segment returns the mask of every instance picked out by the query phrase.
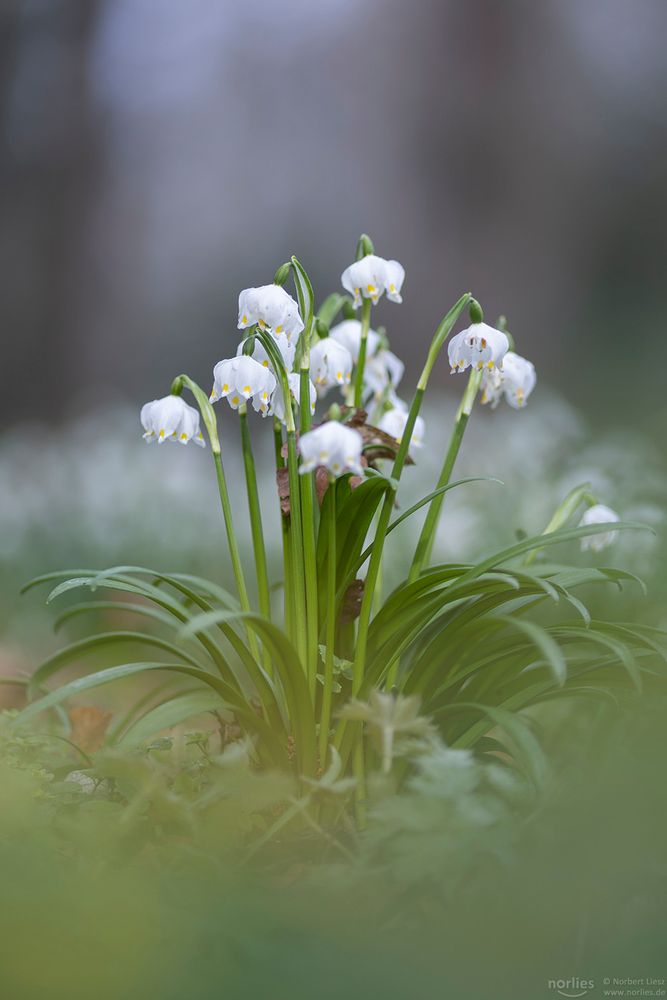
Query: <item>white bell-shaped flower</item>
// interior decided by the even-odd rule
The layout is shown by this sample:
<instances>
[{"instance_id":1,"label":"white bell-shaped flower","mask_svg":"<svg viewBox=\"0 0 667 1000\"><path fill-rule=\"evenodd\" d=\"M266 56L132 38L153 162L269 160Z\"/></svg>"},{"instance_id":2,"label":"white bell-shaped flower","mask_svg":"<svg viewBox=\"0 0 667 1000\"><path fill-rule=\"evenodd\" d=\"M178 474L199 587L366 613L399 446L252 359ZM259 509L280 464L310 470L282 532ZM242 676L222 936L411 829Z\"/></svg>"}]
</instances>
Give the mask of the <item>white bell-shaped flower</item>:
<instances>
[{"instance_id":1,"label":"white bell-shaped flower","mask_svg":"<svg viewBox=\"0 0 667 1000\"><path fill-rule=\"evenodd\" d=\"M396 260L387 260L385 268L386 296L389 300L400 304L402 301L401 291L405 276L405 271L402 265Z\"/></svg>"},{"instance_id":2,"label":"white bell-shaped flower","mask_svg":"<svg viewBox=\"0 0 667 1000\"><path fill-rule=\"evenodd\" d=\"M283 333L290 339L301 332L304 327L296 301L279 285L271 284L263 286L244 289L239 296L238 328L243 329L256 324L262 329L269 329L275 335Z\"/></svg>"},{"instance_id":3,"label":"white bell-shaped flower","mask_svg":"<svg viewBox=\"0 0 667 1000\"><path fill-rule=\"evenodd\" d=\"M408 409L402 406L397 406L383 414L378 424L379 429L383 431L395 439L397 444L401 443L408 416ZM417 416L410 441L410 448L422 448L425 430L425 423L422 417Z\"/></svg>"},{"instance_id":4,"label":"white bell-shaped flower","mask_svg":"<svg viewBox=\"0 0 667 1000\"><path fill-rule=\"evenodd\" d=\"M504 358L509 348L509 342L507 336L501 331L482 322L472 324L469 328L454 336L450 341L448 347L449 362L452 373L465 371L470 366L479 370L486 368L490 371L497 367L502 368Z\"/></svg>"},{"instance_id":5,"label":"white bell-shaped flower","mask_svg":"<svg viewBox=\"0 0 667 1000\"><path fill-rule=\"evenodd\" d=\"M389 300L400 303L402 299L400 294L405 276L404 269L398 261L385 259L374 254L370 254L353 263L344 270L341 276L341 282L343 286L353 297L353 303L355 307L360 307L363 298L369 298L376 305L382 295L385 291Z\"/></svg>"},{"instance_id":6,"label":"white bell-shaped flower","mask_svg":"<svg viewBox=\"0 0 667 1000\"><path fill-rule=\"evenodd\" d=\"M329 421L301 436L299 443L299 448L303 461L300 467L300 473L307 473L319 466L325 467L335 478L350 472L363 476L363 469L361 459L363 440L359 432L336 421Z\"/></svg>"},{"instance_id":7,"label":"white bell-shaped flower","mask_svg":"<svg viewBox=\"0 0 667 1000\"><path fill-rule=\"evenodd\" d=\"M536 374L534 366L531 362L509 350L505 355L503 360L502 369L495 368L491 371L487 371L482 382L482 392L481 403L490 404L491 408L495 409L503 395L508 404L516 409L522 408L526 403L536 384Z\"/></svg>"},{"instance_id":8,"label":"white bell-shaped flower","mask_svg":"<svg viewBox=\"0 0 667 1000\"><path fill-rule=\"evenodd\" d=\"M579 525L581 527L596 524L615 523L620 520L619 516L615 511L603 504L596 504L589 507L584 513ZM614 542L619 532L611 530L586 537L581 540L581 551L591 550L595 552L600 552Z\"/></svg>"},{"instance_id":9,"label":"white bell-shaped flower","mask_svg":"<svg viewBox=\"0 0 667 1000\"><path fill-rule=\"evenodd\" d=\"M233 409L237 409L239 405L250 400L255 410L264 414L268 413L271 396L275 388L276 380L272 372L250 356L241 356L220 361L213 369L214 383L210 398L212 403L224 397Z\"/></svg>"},{"instance_id":10,"label":"white bell-shaped flower","mask_svg":"<svg viewBox=\"0 0 667 1000\"><path fill-rule=\"evenodd\" d=\"M270 412L283 422L285 421L285 407L281 381L277 379L277 383L271 398L270 405ZM289 373L287 377L291 396L296 401L297 405L301 406L301 382L300 373ZM309 380L309 403L312 415L315 411L317 398L317 391L311 380Z\"/></svg>"},{"instance_id":11,"label":"white bell-shaped flower","mask_svg":"<svg viewBox=\"0 0 667 1000\"><path fill-rule=\"evenodd\" d=\"M179 396L172 394L145 404L141 409L140 420L145 432L143 437L149 444L156 440L161 443L167 440L186 444L191 440L203 447L205 443L200 428L200 418L198 410L188 404Z\"/></svg>"},{"instance_id":12,"label":"white bell-shaped flower","mask_svg":"<svg viewBox=\"0 0 667 1000\"><path fill-rule=\"evenodd\" d=\"M329 336L347 349L352 357L354 364L358 362L361 340L361 321L354 319L343 321L331 328ZM380 347L382 342L380 336L376 331L369 329L367 337L366 362Z\"/></svg>"},{"instance_id":13,"label":"white bell-shaped flower","mask_svg":"<svg viewBox=\"0 0 667 1000\"><path fill-rule=\"evenodd\" d=\"M381 349L367 360L364 370L364 400L373 396L378 398L388 389L392 391L397 387L401 380L404 372L404 364L394 353L387 349Z\"/></svg>"},{"instance_id":14,"label":"white bell-shaped flower","mask_svg":"<svg viewBox=\"0 0 667 1000\"><path fill-rule=\"evenodd\" d=\"M310 354L310 366L311 376L318 390L325 391L336 385L340 386L349 384L353 365L352 356L347 348L337 341L329 337L317 341L312 347Z\"/></svg>"},{"instance_id":15,"label":"white bell-shaped flower","mask_svg":"<svg viewBox=\"0 0 667 1000\"><path fill-rule=\"evenodd\" d=\"M296 350L296 342L289 340L286 334L281 333L279 334L272 334L272 338L278 348L288 373L292 369ZM256 338L251 356L254 360L273 371L273 367L268 354L261 342ZM241 341L237 350L237 357L242 355L245 341Z\"/></svg>"}]
</instances>

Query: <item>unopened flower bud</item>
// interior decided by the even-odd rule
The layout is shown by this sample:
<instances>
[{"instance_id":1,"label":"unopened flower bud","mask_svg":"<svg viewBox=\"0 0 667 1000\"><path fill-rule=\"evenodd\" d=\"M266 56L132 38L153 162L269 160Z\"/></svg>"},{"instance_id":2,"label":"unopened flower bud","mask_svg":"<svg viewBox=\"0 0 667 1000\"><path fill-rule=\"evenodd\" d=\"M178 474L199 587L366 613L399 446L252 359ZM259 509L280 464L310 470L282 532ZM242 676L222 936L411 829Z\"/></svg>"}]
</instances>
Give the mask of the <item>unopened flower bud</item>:
<instances>
[{"instance_id":1,"label":"unopened flower bud","mask_svg":"<svg viewBox=\"0 0 667 1000\"><path fill-rule=\"evenodd\" d=\"M374 246L370 237L366 234L362 234L359 238L357 245L356 256L356 260L359 260L368 255L374 254Z\"/></svg>"},{"instance_id":2,"label":"unopened flower bud","mask_svg":"<svg viewBox=\"0 0 667 1000\"><path fill-rule=\"evenodd\" d=\"M284 286L290 276L291 266L291 262L286 262L277 269L274 276L273 283L279 286Z\"/></svg>"},{"instance_id":3,"label":"unopened flower bud","mask_svg":"<svg viewBox=\"0 0 667 1000\"><path fill-rule=\"evenodd\" d=\"M477 299L471 298L469 306L469 315L472 323L482 323L484 318L483 310Z\"/></svg>"},{"instance_id":4,"label":"unopened flower bud","mask_svg":"<svg viewBox=\"0 0 667 1000\"><path fill-rule=\"evenodd\" d=\"M330 332L329 327L324 321L319 318L315 318L315 326L318 338L320 339L324 339L328 337Z\"/></svg>"}]
</instances>

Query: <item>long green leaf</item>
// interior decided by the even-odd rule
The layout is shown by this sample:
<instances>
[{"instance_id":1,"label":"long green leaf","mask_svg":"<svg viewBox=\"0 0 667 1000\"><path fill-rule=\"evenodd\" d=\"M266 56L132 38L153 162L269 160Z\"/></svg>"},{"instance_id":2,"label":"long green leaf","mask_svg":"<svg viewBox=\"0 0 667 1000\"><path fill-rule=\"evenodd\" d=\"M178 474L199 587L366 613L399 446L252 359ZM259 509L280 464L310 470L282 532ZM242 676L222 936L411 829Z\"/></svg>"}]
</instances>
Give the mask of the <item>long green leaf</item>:
<instances>
[{"instance_id":1,"label":"long green leaf","mask_svg":"<svg viewBox=\"0 0 667 1000\"><path fill-rule=\"evenodd\" d=\"M180 632L184 637L194 631L222 621L240 620L252 625L263 638L272 655L276 672L284 692L295 741L297 758L301 766L302 773L309 774L314 773L315 763L315 717L306 677L300 665L298 654L285 634L270 621L257 614L250 612L231 613L214 611L194 617Z\"/></svg>"},{"instance_id":2,"label":"long green leaf","mask_svg":"<svg viewBox=\"0 0 667 1000\"><path fill-rule=\"evenodd\" d=\"M73 643L55 653L40 665L31 678L29 689L31 694L62 668L90 652L106 647L118 644L126 645L131 644L147 645L171 653L176 657L201 670L206 669L184 650L171 642L149 634L129 631L117 631L115 632L101 633Z\"/></svg>"},{"instance_id":3,"label":"long green leaf","mask_svg":"<svg viewBox=\"0 0 667 1000\"><path fill-rule=\"evenodd\" d=\"M159 731L171 728L195 716L220 708L220 698L216 692L194 691L178 695L154 707L126 729L117 745L124 747L140 745Z\"/></svg>"},{"instance_id":4,"label":"long green leaf","mask_svg":"<svg viewBox=\"0 0 667 1000\"><path fill-rule=\"evenodd\" d=\"M13 725L21 725L45 709L58 705L83 691L99 687L117 680L156 670L178 673L199 681L208 686L219 695L221 706L229 708L250 731L258 734L265 747L271 751L272 758L284 767L286 759L286 747L280 743L277 735L246 701L239 697L237 692L221 678L215 675L184 664L157 662L135 662L105 669L67 683L27 706L13 721Z\"/></svg>"}]
</instances>

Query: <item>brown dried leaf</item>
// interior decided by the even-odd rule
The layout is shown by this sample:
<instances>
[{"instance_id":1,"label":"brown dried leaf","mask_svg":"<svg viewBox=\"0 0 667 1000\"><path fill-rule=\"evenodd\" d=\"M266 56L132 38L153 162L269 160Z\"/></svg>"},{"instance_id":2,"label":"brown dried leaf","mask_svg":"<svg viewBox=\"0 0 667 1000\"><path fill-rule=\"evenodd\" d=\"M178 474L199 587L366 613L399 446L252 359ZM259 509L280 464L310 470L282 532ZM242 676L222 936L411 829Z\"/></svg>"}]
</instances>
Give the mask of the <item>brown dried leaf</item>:
<instances>
[{"instance_id":1,"label":"brown dried leaf","mask_svg":"<svg viewBox=\"0 0 667 1000\"><path fill-rule=\"evenodd\" d=\"M280 502L281 513L285 517L289 517L291 513L290 499L289 478L288 470L285 466L276 470L276 478L278 494Z\"/></svg>"},{"instance_id":2,"label":"brown dried leaf","mask_svg":"<svg viewBox=\"0 0 667 1000\"><path fill-rule=\"evenodd\" d=\"M72 728L71 737L72 742L88 753L98 751L103 744L105 735L112 717L112 712L106 712L95 706L76 706L69 709L69 717Z\"/></svg>"},{"instance_id":3,"label":"brown dried leaf","mask_svg":"<svg viewBox=\"0 0 667 1000\"><path fill-rule=\"evenodd\" d=\"M361 579L356 579L348 587L343 598L341 609L340 618L341 623L347 624L353 621L359 616L364 592L365 581Z\"/></svg>"}]
</instances>

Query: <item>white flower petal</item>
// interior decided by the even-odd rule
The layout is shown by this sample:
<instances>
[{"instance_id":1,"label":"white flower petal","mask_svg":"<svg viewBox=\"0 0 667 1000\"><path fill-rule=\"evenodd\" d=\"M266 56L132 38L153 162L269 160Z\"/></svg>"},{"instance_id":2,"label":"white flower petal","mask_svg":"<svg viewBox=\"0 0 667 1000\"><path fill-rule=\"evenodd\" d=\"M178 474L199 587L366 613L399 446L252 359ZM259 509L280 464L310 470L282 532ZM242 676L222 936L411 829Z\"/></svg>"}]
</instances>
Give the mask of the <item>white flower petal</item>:
<instances>
[{"instance_id":1,"label":"white flower petal","mask_svg":"<svg viewBox=\"0 0 667 1000\"><path fill-rule=\"evenodd\" d=\"M349 384L353 365L352 357L347 348L337 341L329 337L316 342L311 349L310 358L310 366L311 376L317 388L325 391L335 385L344 385Z\"/></svg>"},{"instance_id":2,"label":"white flower petal","mask_svg":"<svg viewBox=\"0 0 667 1000\"><path fill-rule=\"evenodd\" d=\"M343 286L353 297L354 307L360 306L363 298L370 298L373 304L377 303L382 294L386 291L389 299L395 302L401 302L400 293L405 274L404 270L398 261L388 261L372 253L366 256L350 265L344 270L341 276L341 282Z\"/></svg>"},{"instance_id":3,"label":"white flower petal","mask_svg":"<svg viewBox=\"0 0 667 1000\"><path fill-rule=\"evenodd\" d=\"M470 366L479 370L485 369L492 371L495 367L502 368L503 359L509 348L509 342L507 336L501 331L489 326L485 323L475 323L451 339L448 346L448 356L452 373L465 371Z\"/></svg>"},{"instance_id":4,"label":"white flower petal","mask_svg":"<svg viewBox=\"0 0 667 1000\"><path fill-rule=\"evenodd\" d=\"M358 360L361 341L361 321L354 319L343 321L331 328L329 337L348 349L355 365ZM380 336L376 331L369 329L367 338L366 361L375 354L380 347L382 342Z\"/></svg>"},{"instance_id":5,"label":"white flower petal","mask_svg":"<svg viewBox=\"0 0 667 1000\"><path fill-rule=\"evenodd\" d=\"M299 448L302 459L301 474L310 471L318 466L324 466L335 478L350 472L363 476L361 460L363 441L361 434L356 430L336 421L329 421L300 437Z\"/></svg>"},{"instance_id":6,"label":"white flower petal","mask_svg":"<svg viewBox=\"0 0 667 1000\"><path fill-rule=\"evenodd\" d=\"M384 413L378 425L379 429L393 437L400 445L408 416L408 410L399 407L390 410ZM410 448L422 448L425 430L424 419L417 415L410 443Z\"/></svg>"},{"instance_id":7,"label":"white flower petal","mask_svg":"<svg viewBox=\"0 0 667 1000\"><path fill-rule=\"evenodd\" d=\"M185 402L182 397L171 394L165 397L146 404L141 409L140 420L145 432L143 437L150 443L156 439L160 444L168 440L185 444L192 440L199 444L204 445L203 437L200 431L200 418L199 411Z\"/></svg>"},{"instance_id":8,"label":"white flower petal","mask_svg":"<svg viewBox=\"0 0 667 1000\"><path fill-rule=\"evenodd\" d=\"M245 289L239 294L238 328L243 329L256 324L262 329L269 329L276 335L283 333L290 338L303 330L303 322L299 314L297 302L280 286L272 284Z\"/></svg>"}]
</instances>

